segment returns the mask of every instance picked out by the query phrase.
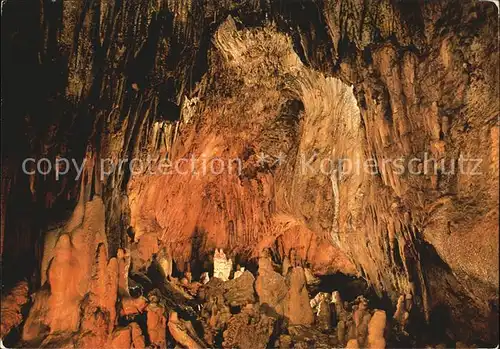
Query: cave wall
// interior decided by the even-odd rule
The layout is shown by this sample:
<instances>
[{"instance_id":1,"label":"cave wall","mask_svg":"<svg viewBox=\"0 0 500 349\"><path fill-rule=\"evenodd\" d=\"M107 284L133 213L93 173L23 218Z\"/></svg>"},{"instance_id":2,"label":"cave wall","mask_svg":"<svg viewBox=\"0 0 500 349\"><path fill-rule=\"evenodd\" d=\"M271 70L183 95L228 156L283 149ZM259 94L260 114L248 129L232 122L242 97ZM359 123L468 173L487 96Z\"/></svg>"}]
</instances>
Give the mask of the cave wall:
<instances>
[{"instance_id":1,"label":"cave wall","mask_svg":"<svg viewBox=\"0 0 500 349\"><path fill-rule=\"evenodd\" d=\"M175 157L206 150L226 156L246 155L244 178L223 178L208 185L195 179L143 179L146 189L136 190L142 179L129 181L130 173L118 170L90 193L102 195L106 208L106 231L110 255L127 244L125 233L130 224L139 232L154 231L183 240L182 255L188 259L189 237L195 227L205 225L215 244L229 244L229 238L220 232L234 231L232 240L246 244L278 234L273 227L294 226L299 236L313 232L319 246L328 240L328 254L320 260L354 272L352 266L379 290L394 297L401 292L413 292L426 318L432 318L432 308L442 304L453 312L453 319L485 339L489 334L484 320L498 296L498 68L497 15L495 5L484 2L435 1L431 2L383 1L379 2L341 1L244 1L239 4L217 1L101 2L47 1L27 4L7 0L2 10L2 261L7 272L20 265L23 276L30 276L41 260L44 232L66 219L76 203L80 184L72 174L57 182L51 174L27 176L21 173L21 161L30 155L34 158L64 156L77 159L124 158L148 152ZM284 152L289 156L315 150L320 156L386 159L420 157L426 152L438 159L457 159L462 155L482 158L482 176L458 175L394 176L390 168L380 168L381 176L339 178L322 176L305 177L293 168L256 169L256 156L245 153L248 144L257 151ZM359 112L350 126L341 116L316 108L336 108L325 96L347 87L331 80L332 75L353 86ZM235 216L248 211L248 218L226 227L225 211ZM164 149L153 143L161 121L165 136ZM259 55L263 51L282 58L274 67ZM176 113L172 103L182 108L183 122L170 124ZM273 134L286 135L283 146L271 141ZM193 189L185 202L186 193L172 188L188 185ZM242 27L265 27L261 33L247 33ZM293 110L291 120L281 119L289 105ZM185 223L181 218L187 211L198 212ZM257 42L256 47L240 46L248 40ZM244 52L240 57L223 56L229 52ZM477 311L470 327L466 315ZM228 204L249 197L240 207ZM237 20L231 24L225 20L229 13ZM237 38L220 37L225 33L233 33ZM259 51L258 45L275 45ZM199 131L208 138L195 138ZM254 92L256 86L266 93ZM257 57L246 57L256 51Z\"/></svg>"}]
</instances>

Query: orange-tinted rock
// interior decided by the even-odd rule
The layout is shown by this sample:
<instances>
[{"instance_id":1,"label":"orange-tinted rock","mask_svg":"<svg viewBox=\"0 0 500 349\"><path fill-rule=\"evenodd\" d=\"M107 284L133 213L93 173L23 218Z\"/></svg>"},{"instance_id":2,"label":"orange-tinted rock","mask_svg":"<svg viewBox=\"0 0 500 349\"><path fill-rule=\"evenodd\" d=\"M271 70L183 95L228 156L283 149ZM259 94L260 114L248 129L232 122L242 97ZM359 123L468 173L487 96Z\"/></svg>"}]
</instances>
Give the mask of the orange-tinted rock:
<instances>
[{"instance_id":1,"label":"orange-tinted rock","mask_svg":"<svg viewBox=\"0 0 500 349\"><path fill-rule=\"evenodd\" d=\"M82 278L87 278L88 276L82 274L81 264L77 257L69 236L65 234L60 236L55 248L55 255L50 265L48 272L48 281L51 287L47 306L48 310L47 316L47 320L50 325L50 329L51 333L62 332L74 332L78 329L80 312L79 312L81 296L78 287Z\"/></svg>"},{"instance_id":2,"label":"orange-tinted rock","mask_svg":"<svg viewBox=\"0 0 500 349\"><path fill-rule=\"evenodd\" d=\"M120 311L120 316L126 316L135 315L141 313L146 309L147 305L147 300L143 297L142 296L137 298L127 297L122 299L121 301L122 307Z\"/></svg>"},{"instance_id":3,"label":"orange-tinted rock","mask_svg":"<svg viewBox=\"0 0 500 349\"><path fill-rule=\"evenodd\" d=\"M100 244L98 248L94 274L90 286L90 291L89 296L90 302L108 315L108 334L112 330L115 324L116 316L116 305L118 293L118 264L116 258L112 258L108 261L106 248L104 244Z\"/></svg>"},{"instance_id":4,"label":"orange-tinted rock","mask_svg":"<svg viewBox=\"0 0 500 349\"><path fill-rule=\"evenodd\" d=\"M132 346L132 335L130 327L126 327L122 328L119 328L115 329L112 335L110 342L110 348L114 349L118 349L131 348Z\"/></svg>"},{"instance_id":5,"label":"orange-tinted rock","mask_svg":"<svg viewBox=\"0 0 500 349\"><path fill-rule=\"evenodd\" d=\"M384 336L384 332L386 324L386 315L385 311L380 310L376 310L371 319L368 325L368 348L373 349L381 349L385 348L386 344Z\"/></svg>"},{"instance_id":6,"label":"orange-tinted rock","mask_svg":"<svg viewBox=\"0 0 500 349\"><path fill-rule=\"evenodd\" d=\"M254 287L255 278L249 271L243 271L241 276L232 280L225 282L223 286L225 291L223 296L227 303L232 306L243 306L247 304L251 304L256 302L256 297Z\"/></svg>"},{"instance_id":7,"label":"orange-tinted rock","mask_svg":"<svg viewBox=\"0 0 500 349\"><path fill-rule=\"evenodd\" d=\"M202 340L198 337L191 323L178 318L178 314L175 312L171 312L169 316L168 325L168 329L174 340L183 346L192 349L202 349L206 347Z\"/></svg>"},{"instance_id":8,"label":"orange-tinted rock","mask_svg":"<svg viewBox=\"0 0 500 349\"><path fill-rule=\"evenodd\" d=\"M47 334L49 329L48 324L48 310L47 306L50 295L50 291L46 289L42 289L36 293L35 292L33 304L30 310L29 314L23 327L22 338L24 341L29 342L42 338Z\"/></svg>"},{"instance_id":9,"label":"orange-tinted rock","mask_svg":"<svg viewBox=\"0 0 500 349\"><path fill-rule=\"evenodd\" d=\"M162 347L166 345L166 329L167 321L165 313L165 308L157 303L153 302L148 305L146 309L147 313L147 326L149 338L152 344Z\"/></svg>"},{"instance_id":10,"label":"orange-tinted rock","mask_svg":"<svg viewBox=\"0 0 500 349\"><path fill-rule=\"evenodd\" d=\"M115 310L118 285L118 267L116 259L111 259L108 263L107 254L107 245L104 227L104 206L102 200L96 195L92 201L85 203L85 196L83 188L80 200L71 219L62 230L71 230L67 233L58 234L57 242L52 249L50 243L45 245L48 256L53 255L47 270L47 283L51 287L40 290L36 296L23 330L23 340L30 341L42 336L48 328L52 338L69 337L79 329L80 323L84 324L80 340L84 344L102 342L102 338L106 336L114 326L116 317ZM95 336L84 333L98 327L104 328L104 332ZM81 311L82 301L87 294L88 298ZM79 211L83 204L83 214ZM80 318L83 313L85 318Z\"/></svg>"},{"instance_id":11,"label":"orange-tinted rock","mask_svg":"<svg viewBox=\"0 0 500 349\"><path fill-rule=\"evenodd\" d=\"M347 342L346 349L359 349L360 347L357 340L356 339L352 339Z\"/></svg>"},{"instance_id":12,"label":"orange-tinted rock","mask_svg":"<svg viewBox=\"0 0 500 349\"><path fill-rule=\"evenodd\" d=\"M269 341L274 329L274 324L276 320L260 313L252 309L245 309L240 313L234 316L228 321L227 328L223 334L224 339L223 348L239 348L243 349L264 348L268 345Z\"/></svg>"},{"instance_id":13,"label":"orange-tinted rock","mask_svg":"<svg viewBox=\"0 0 500 349\"><path fill-rule=\"evenodd\" d=\"M81 324L78 336L76 339L77 347L80 348L97 348L106 346L108 341L111 330L109 313L102 310L89 300L83 303L83 315L81 320Z\"/></svg>"},{"instance_id":14,"label":"orange-tinted rock","mask_svg":"<svg viewBox=\"0 0 500 349\"><path fill-rule=\"evenodd\" d=\"M130 253L127 249L118 249L117 256L116 258L118 263L118 285L119 295L123 297L130 296L129 292L128 279L130 264L131 260Z\"/></svg>"},{"instance_id":15,"label":"orange-tinted rock","mask_svg":"<svg viewBox=\"0 0 500 349\"><path fill-rule=\"evenodd\" d=\"M146 270L149 266L152 260L153 255L160 251L158 242L158 238L157 234L151 233L147 233L139 237L138 242L133 244L130 251L132 267L134 271L138 271L142 272Z\"/></svg>"},{"instance_id":16,"label":"orange-tinted rock","mask_svg":"<svg viewBox=\"0 0 500 349\"><path fill-rule=\"evenodd\" d=\"M316 319L316 323L319 328L324 331L327 331L331 330L331 320L332 316L331 312L330 303L328 299L322 299L318 305L317 315Z\"/></svg>"},{"instance_id":17,"label":"orange-tinted rock","mask_svg":"<svg viewBox=\"0 0 500 349\"><path fill-rule=\"evenodd\" d=\"M129 324L129 326L131 329L132 342L133 346L132 347L136 349L143 349L146 347L145 342L144 336L140 327L137 323L134 322Z\"/></svg>"}]
</instances>

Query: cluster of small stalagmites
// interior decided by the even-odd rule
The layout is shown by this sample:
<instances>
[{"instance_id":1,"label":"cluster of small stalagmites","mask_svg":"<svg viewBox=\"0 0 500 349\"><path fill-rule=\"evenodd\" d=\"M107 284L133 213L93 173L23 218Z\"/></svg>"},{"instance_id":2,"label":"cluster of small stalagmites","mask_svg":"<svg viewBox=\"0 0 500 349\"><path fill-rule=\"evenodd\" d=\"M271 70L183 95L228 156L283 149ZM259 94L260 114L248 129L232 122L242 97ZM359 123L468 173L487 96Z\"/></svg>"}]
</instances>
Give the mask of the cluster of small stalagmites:
<instances>
[{"instance_id":1,"label":"cluster of small stalagmites","mask_svg":"<svg viewBox=\"0 0 500 349\"><path fill-rule=\"evenodd\" d=\"M280 266L274 263L268 251L264 251L260 257L257 277L239 266L234 271L227 266L233 263L221 250L216 250L218 276L202 273L198 282L194 280L188 269L181 278L174 278L170 271L172 260L168 251L158 253L155 258L165 274L164 284L186 299L200 301L199 314L190 320L198 321L204 332L197 332L193 322L173 309L165 293L156 288L148 292L146 297L141 294L130 295L129 275L134 258L129 250L119 249L116 257L108 258L106 244L96 244L90 275L78 273L79 259L70 234L62 234L58 240L48 272L47 285L34 295L34 302L24 328L23 339L30 345L88 348L104 347L117 348L143 348L147 346L161 348L175 343L187 348L204 348L214 346L248 348L265 347L278 330L280 335L274 345L285 348L306 343L316 345L336 345L351 348L385 348L386 316L385 311L369 309L367 300L361 296L351 303L344 302L338 292L320 293L311 300L306 285L318 282L311 271L301 266L295 258L287 258ZM393 319L404 328L411 305L411 297L402 296ZM81 296L79 287L84 277L88 277L86 292Z\"/></svg>"}]
</instances>

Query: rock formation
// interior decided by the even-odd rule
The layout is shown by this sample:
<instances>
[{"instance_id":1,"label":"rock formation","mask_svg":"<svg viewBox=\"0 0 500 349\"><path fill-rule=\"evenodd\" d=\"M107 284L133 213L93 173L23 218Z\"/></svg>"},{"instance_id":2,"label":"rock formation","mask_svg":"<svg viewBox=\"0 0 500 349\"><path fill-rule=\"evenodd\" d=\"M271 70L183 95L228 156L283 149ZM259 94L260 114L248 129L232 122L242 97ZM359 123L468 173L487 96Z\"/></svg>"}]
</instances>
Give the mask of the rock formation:
<instances>
[{"instance_id":1,"label":"rock formation","mask_svg":"<svg viewBox=\"0 0 500 349\"><path fill-rule=\"evenodd\" d=\"M197 349L201 349L206 347L202 340L198 337L190 322L179 319L177 312L171 312L169 316L168 324L168 328L171 334L175 340L183 346L188 348Z\"/></svg>"},{"instance_id":2,"label":"rock formation","mask_svg":"<svg viewBox=\"0 0 500 349\"><path fill-rule=\"evenodd\" d=\"M311 325L314 321L314 316L310 306L308 292L306 288L306 282L304 270L300 267L294 267L287 277L288 294L285 305L284 315L292 325Z\"/></svg>"},{"instance_id":3,"label":"rock formation","mask_svg":"<svg viewBox=\"0 0 500 349\"><path fill-rule=\"evenodd\" d=\"M258 274L255 285L255 289L259 298L260 304L270 307L277 313L282 315L285 311L284 306L288 291L285 279L282 275L274 271L271 259L266 256L259 257L259 265Z\"/></svg>"},{"instance_id":4,"label":"rock formation","mask_svg":"<svg viewBox=\"0 0 500 349\"><path fill-rule=\"evenodd\" d=\"M401 295L398 299L396 306L396 310L393 317L396 322L397 322L399 326L401 331L405 331L405 328L409 318L409 312L411 309L412 304L411 302L411 295L409 295L410 297L406 297L405 295Z\"/></svg>"},{"instance_id":5,"label":"rock formation","mask_svg":"<svg viewBox=\"0 0 500 349\"><path fill-rule=\"evenodd\" d=\"M96 197L91 201L86 203L79 225L75 223L76 219L70 220L66 228L70 233L60 233L56 243L52 250L48 244L50 252L53 256L47 270L47 284L50 288L44 287L35 295L33 304L23 329L23 340L28 342L45 338L45 343L57 343L61 344L67 341L74 341L84 347L103 345L108 342L108 336L114 329L117 316L116 308L119 286L119 264L116 258L108 259L104 225L104 207L100 198ZM76 210L72 217L81 215Z\"/></svg>"},{"instance_id":6,"label":"rock formation","mask_svg":"<svg viewBox=\"0 0 500 349\"><path fill-rule=\"evenodd\" d=\"M384 332L386 324L386 316L385 312L381 310L377 310L373 315L370 320L368 326L368 348L386 348L386 342L384 336Z\"/></svg>"},{"instance_id":7,"label":"rock formation","mask_svg":"<svg viewBox=\"0 0 500 349\"><path fill-rule=\"evenodd\" d=\"M131 260L129 251L125 249L118 249L117 255L118 267L118 288L120 296L125 297L130 296L129 291L129 285L128 281L130 264Z\"/></svg>"},{"instance_id":8,"label":"rock formation","mask_svg":"<svg viewBox=\"0 0 500 349\"><path fill-rule=\"evenodd\" d=\"M315 314L308 308L307 287L324 287L322 276L342 274L366 280L387 311L406 340L442 343L477 343L482 346L497 346L498 331L499 103L498 8L493 1L366 1L348 0L258 1L158 0L81 2L67 0L41 3L9 0L2 2L2 130L1 220L0 249L6 295L21 280L27 280L32 297L22 329L15 329L22 306L7 299L10 308L1 336L22 332L23 346L131 346L135 330L127 323L144 316L141 296L158 287L166 311L176 310L182 319L193 319L212 280L231 283L230 289L214 283L222 316L214 316L219 343L230 316L255 297L251 289L241 292L239 287L253 283L249 274L230 280L233 260L257 271L254 285L262 311L297 325L271 338L299 346L314 341L336 345L383 347L393 338L382 335L386 320L339 287L347 303L336 301L332 335L309 329ZM214 275L202 290L188 277L214 270ZM258 259L262 249L270 249L270 256Z\"/></svg>"},{"instance_id":9,"label":"rock formation","mask_svg":"<svg viewBox=\"0 0 500 349\"><path fill-rule=\"evenodd\" d=\"M234 273L234 278L232 279L236 279L242 275L245 271L245 267L241 267L238 265L235 272Z\"/></svg>"},{"instance_id":10,"label":"rock formation","mask_svg":"<svg viewBox=\"0 0 500 349\"><path fill-rule=\"evenodd\" d=\"M159 265L160 265L163 271L166 278L170 277L172 275L173 267L173 262L172 257L169 251L166 247L162 247L156 257Z\"/></svg>"},{"instance_id":11,"label":"rock formation","mask_svg":"<svg viewBox=\"0 0 500 349\"><path fill-rule=\"evenodd\" d=\"M203 272L200 278L200 282L203 284L207 284L210 280L209 274L208 272L204 272L204 274Z\"/></svg>"},{"instance_id":12,"label":"rock formation","mask_svg":"<svg viewBox=\"0 0 500 349\"><path fill-rule=\"evenodd\" d=\"M316 325L317 323L319 329L323 331L330 331L331 329L331 323L332 317L330 303L328 299L322 299L319 303L317 308L316 319Z\"/></svg>"},{"instance_id":13,"label":"rock formation","mask_svg":"<svg viewBox=\"0 0 500 349\"><path fill-rule=\"evenodd\" d=\"M166 331L167 321L164 307L158 303L157 297L154 294L149 297L150 302L146 308L147 314L147 327L148 331L149 339L152 345L160 347L166 346ZM170 327L170 319L169 321L169 329Z\"/></svg>"},{"instance_id":14,"label":"rock formation","mask_svg":"<svg viewBox=\"0 0 500 349\"><path fill-rule=\"evenodd\" d=\"M21 310L22 306L28 302L28 286L27 282L22 281L15 286L7 295L2 295L1 304L1 308L0 337L2 339L9 333L11 329L21 324L23 319L21 314Z\"/></svg>"},{"instance_id":15,"label":"rock formation","mask_svg":"<svg viewBox=\"0 0 500 349\"><path fill-rule=\"evenodd\" d=\"M225 254L222 249L216 249L214 255L214 272L213 276L218 278L222 280L223 281L228 281L229 279L230 274L232 270L232 261L229 259L227 259Z\"/></svg>"},{"instance_id":16,"label":"rock formation","mask_svg":"<svg viewBox=\"0 0 500 349\"><path fill-rule=\"evenodd\" d=\"M226 330L225 330L223 335L224 339L223 346L225 348L238 348L245 349L262 348L267 347L274 329L275 319L259 313L260 312L252 307L246 307L243 311L230 319Z\"/></svg>"}]
</instances>

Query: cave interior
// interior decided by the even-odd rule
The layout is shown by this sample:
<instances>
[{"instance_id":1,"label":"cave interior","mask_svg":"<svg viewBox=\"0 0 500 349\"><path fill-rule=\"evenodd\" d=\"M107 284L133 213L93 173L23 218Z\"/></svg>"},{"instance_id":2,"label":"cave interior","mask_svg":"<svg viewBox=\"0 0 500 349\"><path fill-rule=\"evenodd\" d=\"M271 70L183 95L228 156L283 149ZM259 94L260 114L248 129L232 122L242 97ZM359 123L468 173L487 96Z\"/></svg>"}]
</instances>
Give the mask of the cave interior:
<instances>
[{"instance_id":1,"label":"cave interior","mask_svg":"<svg viewBox=\"0 0 500 349\"><path fill-rule=\"evenodd\" d=\"M306 347L389 348L456 348L498 346L499 250L499 12L493 1L343 0L2 0L1 79L2 88L1 149L1 341L6 347L77 348L302 348Z\"/></svg>"}]
</instances>

